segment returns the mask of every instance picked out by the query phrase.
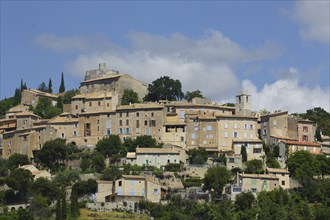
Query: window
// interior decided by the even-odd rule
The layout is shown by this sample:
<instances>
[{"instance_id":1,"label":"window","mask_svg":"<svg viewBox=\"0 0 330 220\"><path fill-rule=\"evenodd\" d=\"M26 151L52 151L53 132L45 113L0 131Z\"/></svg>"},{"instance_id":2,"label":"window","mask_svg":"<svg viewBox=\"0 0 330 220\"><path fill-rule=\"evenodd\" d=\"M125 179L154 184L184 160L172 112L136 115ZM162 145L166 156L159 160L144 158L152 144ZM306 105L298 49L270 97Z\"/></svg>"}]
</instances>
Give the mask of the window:
<instances>
[{"instance_id":1,"label":"window","mask_svg":"<svg viewBox=\"0 0 330 220\"><path fill-rule=\"evenodd\" d=\"M181 143L182 142L184 141L184 137L182 135L180 138Z\"/></svg>"},{"instance_id":2,"label":"window","mask_svg":"<svg viewBox=\"0 0 330 220\"><path fill-rule=\"evenodd\" d=\"M155 127L156 125L156 121L154 120L150 120L149 123L150 128L151 127Z\"/></svg>"},{"instance_id":3,"label":"window","mask_svg":"<svg viewBox=\"0 0 330 220\"><path fill-rule=\"evenodd\" d=\"M234 126L235 130L237 128L237 124L235 122Z\"/></svg>"},{"instance_id":4,"label":"window","mask_svg":"<svg viewBox=\"0 0 330 220\"><path fill-rule=\"evenodd\" d=\"M129 134L130 134L130 128L126 128L126 133Z\"/></svg>"},{"instance_id":5,"label":"window","mask_svg":"<svg viewBox=\"0 0 330 220\"><path fill-rule=\"evenodd\" d=\"M285 185L285 181L282 181L282 185Z\"/></svg>"},{"instance_id":6,"label":"window","mask_svg":"<svg viewBox=\"0 0 330 220\"><path fill-rule=\"evenodd\" d=\"M212 126L207 126L207 130L210 131L212 130Z\"/></svg>"},{"instance_id":7,"label":"window","mask_svg":"<svg viewBox=\"0 0 330 220\"><path fill-rule=\"evenodd\" d=\"M127 112L126 115L126 117L129 117L129 112Z\"/></svg>"},{"instance_id":8,"label":"window","mask_svg":"<svg viewBox=\"0 0 330 220\"><path fill-rule=\"evenodd\" d=\"M251 130L253 130L253 124L251 124L250 127Z\"/></svg>"},{"instance_id":9,"label":"window","mask_svg":"<svg viewBox=\"0 0 330 220\"><path fill-rule=\"evenodd\" d=\"M109 105L111 104L107 103L107 107L111 106Z\"/></svg>"},{"instance_id":10,"label":"window","mask_svg":"<svg viewBox=\"0 0 330 220\"><path fill-rule=\"evenodd\" d=\"M182 109L180 112L180 119L184 119L184 111Z\"/></svg>"},{"instance_id":11,"label":"window","mask_svg":"<svg viewBox=\"0 0 330 220\"><path fill-rule=\"evenodd\" d=\"M154 189L154 194L159 194L159 189Z\"/></svg>"},{"instance_id":12,"label":"window","mask_svg":"<svg viewBox=\"0 0 330 220\"><path fill-rule=\"evenodd\" d=\"M152 112L151 115L151 117L154 117L154 112Z\"/></svg>"},{"instance_id":13,"label":"window","mask_svg":"<svg viewBox=\"0 0 330 220\"><path fill-rule=\"evenodd\" d=\"M150 135L150 128L146 128L146 135Z\"/></svg>"},{"instance_id":14,"label":"window","mask_svg":"<svg viewBox=\"0 0 330 220\"><path fill-rule=\"evenodd\" d=\"M77 136L77 132L75 131L73 131L73 135L74 137Z\"/></svg>"},{"instance_id":15,"label":"window","mask_svg":"<svg viewBox=\"0 0 330 220\"><path fill-rule=\"evenodd\" d=\"M117 133L122 134L123 133L123 129L121 128L119 128L119 132Z\"/></svg>"},{"instance_id":16,"label":"window","mask_svg":"<svg viewBox=\"0 0 330 220\"><path fill-rule=\"evenodd\" d=\"M122 120L119 120L119 126L122 126Z\"/></svg>"},{"instance_id":17,"label":"window","mask_svg":"<svg viewBox=\"0 0 330 220\"><path fill-rule=\"evenodd\" d=\"M257 191L257 189L255 188L251 188L252 193L256 193Z\"/></svg>"},{"instance_id":18,"label":"window","mask_svg":"<svg viewBox=\"0 0 330 220\"><path fill-rule=\"evenodd\" d=\"M195 133L192 133L191 135L191 139L195 139Z\"/></svg>"},{"instance_id":19,"label":"window","mask_svg":"<svg viewBox=\"0 0 330 220\"><path fill-rule=\"evenodd\" d=\"M235 158L229 158L229 163L234 163L235 162Z\"/></svg>"},{"instance_id":20,"label":"window","mask_svg":"<svg viewBox=\"0 0 330 220\"><path fill-rule=\"evenodd\" d=\"M129 120L126 120L126 126L129 126Z\"/></svg>"},{"instance_id":21,"label":"window","mask_svg":"<svg viewBox=\"0 0 330 220\"><path fill-rule=\"evenodd\" d=\"M251 133L250 135L250 139L253 139L253 134Z\"/></svg>"},{"instance_id":22,"label":"window","mask_svg":"<svg viewBox=\"0 0 330 220\"><path fill-rule=\"evenodd\" d=\"M302 138L303 141L308 142L308 136L307 135L303 135Z\"/></svg>"},{"instance_id":23,"label":"window","mask_svg":"<svg viewBox=\"0 0 330 220\"><path fill-rule=\"evenodd\" d=\"M267 135L267 133L266 129L263 129L263 135Z\"/></svg>"},{"instance_id":24,"label":"window","mask_svg":"<svg viewBox=\"0 0 330 220\"><path fill-rule=\"evenodd\" d=\"M99 106L101 106L101 102L99 100L98 105Z\"/></svg>"},{"instance_id":25,"label":"window","mask_svg":"<svg viewBox=\"0 0 330 220\"><path fill-rule=\"evenodd\" d=\"M120 111L119 117L122 117L122 113Z\"/></svg>"},{"instance_id":26,"label":"window","mask_svg":"<svg viewBox=\"0 0 330 220\"><path fill-rule=\"evenodd\" d=\"M233 138L238 138L238 133L236 132L233 133Z\"/></svg>"},{"instance_id":27,"label":"window","mask_svg":"<svg viewBox=\"0 0 330 220\"><path fill-rule=\"evenodd\" d=\"M136 117L139 117L139 112L137 112L136 115Z\"/></svg>"},{"instance_id":28,"label":"window","mask_svg":"<svg viewBox=\"0 0 330 220\"><path fill-rule=\"evenodd\" d=\"M226 131L224 134L225 139L226 138L228 138L228 133Z\"/></svg>"},{"instance_id":29,"label":"window","mask_svg":"<svg viewBox=\"0 0 330 220\"><path fill-rule=\"evenodd\" d=\"M106 133L107 135L111 135L111 130L107 130Z\"/></svg>"},{"instance_id":30,"label":"window","mask_svg":"<svg viewBox=\"0 0 330 220\"><path fill-rule=\"evenodd\" d=\"M303 126L303 132L308 132L308 127L307 126Z\"/></svg>"},{"instance_id":31,"label":"window","mask_svg":"<svg viewBox=\"0 0 330 220\"><path fill-rule=\"evenodd\" d=\"M119 181L118 186L121 187L122 185L122 181Z\"/></svg>"},{"instance_id":32,"label":"window","mask_svg":"<svg viewBox=\"0 0 330 220\"><path fill-rule=\"evenodd\" d=\"M247 133L244 133L243 136L245 140L247 137Z\"/></svg>"},{"instance_id":33,"label":"window","mask_svg":"<svg viewBox=\"0 0 330 220\"><path fill-rule=\"evenodd\" d=\"M228 123L225 123L224 126L225 129L229 128L228 127Z\"/></svg>"},{"instance_id":34,"label":"window","mask_svg":"<svg viewBox=\"0 0 330 220\"><path fill-rule=\"evenodd\" d=\"M276 126L277 124L275 119L273 122L273 126Z\"/></svg>"},{"instance_id":35,"label":"window","mask_svg":"<svg viewBox=\"0 0 330 220\"><path fill-rule=\"evenodd\" d=\"M139 120L136 120L136 128L139 128Z\"/></svg>"},{"instance_id":36,"label":"window","mask_svg":"<svg viewBox=\"0 0 330 220\"><path fill-rule=\"evenodd\" d=\"M148 121L146 120L145 119L144 125L147 126L148 125Z\"/></svg>"},{"instance_id":37,"label":"window","mask_svg":"<svg viewBox=\"0 0 330 220\"><path fill-rule=\"evenodd\" d=\"M97 124L99 124L99 118L97 121Z\"/></svg>"},{"instance_id":38,"label":"window","mask_svg":"<svg viewBox=\"0 0 330 220\"><path fill-rule=\"evenodd\" d=\"M241 192L241 187L233 187L233 192Z\"/></svg>"},{"instance_id":39,"label":"window","mask_svg":"<svg viewBox=\"0 0 330 220\"><path fill-rule=\"evenodd\" d=\"M75 109L77 110L78 109L78 105L75 105Z\"/></svg>"},{"instance_id":40,"label":"window","mask_svg":"<svg viewBox=\"0 0 330 220\"><path fill-rule=\"evenodd\" d=\"M168 158L167 163L170 163L170 159L169 160Z\"/></svg>"},{"instance_id":41,"label":"window","mask_svg":"<svg viewBox=\"0 0 330 220\"><path fill-rule=\"evenodd\" d=\"M75 129L76 128L78 127L78 123L76 123L73 125Z\"/></svg>"},{"instance_id":42,"label":"window","mask_svg":"<svg viewBox=\"0 0 330 220\"><path fill-rule=\"evenodd\" d=\"M261 153L262 151L262 149L260 148L254 148L253 151L253 153Z\"/></svg>"},{"instance_id":43,"label":"window","mask_svg":"<svg viewBox=\"0 0 330 220\"><path fill-rule=\"evenodd\" d=\"M92 102L89 102L89 106L92 106Z\"/></svg>"}]
</instances>

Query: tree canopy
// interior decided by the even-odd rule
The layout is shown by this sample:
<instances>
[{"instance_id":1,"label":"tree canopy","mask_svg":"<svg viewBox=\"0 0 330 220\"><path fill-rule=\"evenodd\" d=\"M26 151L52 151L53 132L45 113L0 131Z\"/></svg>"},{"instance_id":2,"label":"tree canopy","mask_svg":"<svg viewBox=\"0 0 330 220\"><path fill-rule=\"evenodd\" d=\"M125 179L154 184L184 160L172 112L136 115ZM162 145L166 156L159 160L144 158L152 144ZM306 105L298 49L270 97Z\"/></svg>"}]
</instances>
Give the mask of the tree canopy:
<instances>
[{"instance_id":1,"label":"tree canopy","mask_svg":"<svg viewBox=\"0 0 330 220\"><path fill-rule=\"evenodd\" d=\"M300 114L302 117L310 120L317 124L318 133L320 131L321 131L323 135L330 135L330 113L320 107L315 107L315 108L307 110L306 113L302 114Z\"/></svg>"},{"instance_id":2,"label":"tree canopy","mask_svg":"<svg viewBox=\"0 0 330 220\"><path fill-rule=\"evenodd\" d=\"M189 102L191 102L193 98L204 98L201 91L200 90L196 90L194 91L187 91L184 96L184 99L188 101Z\"/></svg>"},{"instance_id":3,"label":"tree canopy","mask_svg":"<svg viewBox=\"0 0 330 220\"><path fill-rule=\"evenodd\" d=\"M229 170L228 171L226 167L217 166L216 166L209 168L206 173L204 179L204 188L213 192L213 196L218 197L222 195L222 193L224 186L230 182L231 178L231 174Z\"/></svg>"},{"instance_id":4,"label":"tree canopy","mask_svg":"<svg viewBox=\"0 0 330 220\"><path fill-rule=\"evenodd\" d=\"M133 89L125 89L123 93L122 99L121 102L122 105L127 105L131 103L133 104L134 103L139 103L140 101L138 96L138 92L137 94Z\"/></svg>"},{"instance_id":5,"label":"tree canopy","mask_svg":"<svg viewBox=\"0 0 330 220\"><path fill-rule=\"evenodd\" d=\"M188 154L189 158L190 165L191 164L203 164L207 161L208 157L208 155L205 149L191 149L193 150L189 150L187 154Z\"/></svg>"},{"instance_id":6,"label":"tree canopy","mask_svg":"<svg viewBox=\"0 0 330 220\"><path fill-rule=\"evenodd\" d=\"M72 97L73 97L79 93L79 90L77 89L72 89L74 90L70 90L64 93L63 98L62 97L63 104L70 104L72 99Z\"/></svg>"},{"instance_id":7,"label":"tree canopy","mask_svg":"<svg viewBox=\"0 0 330 220\"><path fill-rule=\"evenodd\" d=\"M178 80L171 79L171 78L167 76L164 76L157 79L150 84L148 86L148 94L144 97L144 101L152 101L167 100L172 101L181 100L184 96L184 95L181 89L182 87L181 82Z\"/></svg>"},{"instance_id":8,"label":"tree canopy","mask_svg":"<svg viewBox=\"0 0 330 220\"><path fill-rule=\"evenodd\" d=\"M158 143L156 139L149 135L139 135L141 136L137 136L135 139L129 138L127 138L124 143L125 148L127 152L131 152L135 151L137 147L148 148L158 148L162 147L163 143Z\"/></svg>"},{"instance_id":9,"label":"tree canopy","mask_svg":"<svg viewBox=\"0 0 330 220\"><path fill-rule=\"evenodd\" d=\"M13 169L18 168L20 166L30 164L30 162L28 156L26 155L16 153L12 155L8 158L7 163L8 169L12 170Z\"/></svg>"},{"instance_id":10,"label":"tree canopy","mask_svg":"<svg viewBox=\"0 0 330 220\"><path fill-rule=\"evenodd\" d=\"M119 136L117 135L109 135L109 136L102 138L104 139L99 140L97 144L96 145L96 150L102 154L103 155L110 157L118 155L124 155L125 153L125 151L124 146Z\"/></svg>"},{"instance_id":11,"label":"tree canopy","mask_svg":"<svg viewBox=\"0 0 330 220\"><path fill-rule=\"evenodd\" d=\"M260 174L264 172L262 162L263 161L255 159L253 160L247 161L246 164L246 168L245 172L247 173L251 173Z\"/></svg>"},{"instance_id":12,"label":"tree canopy","mask_svg":"<svg viewBox=\"0 0 330 220\"><path fill-rule=\"evenodd\" d=\"M40 98L36 107L34 108L33 113L38 115L43 118L48 119L52 118L60 114L61 114L61 110L58 108L52 105L52 103L50 99L46 98Z\"/></svg>"},{"instance_id":13,"label":"tree canopy","mask_svg":"<svg viewBox=\"0 0 330 220\"><path fill-rule=\"evenodd\" d=\"M41 82L38 87L37 90L44 92L48 92L48 87L47 87L45 82Z\"/></svg>"}]
</instances>

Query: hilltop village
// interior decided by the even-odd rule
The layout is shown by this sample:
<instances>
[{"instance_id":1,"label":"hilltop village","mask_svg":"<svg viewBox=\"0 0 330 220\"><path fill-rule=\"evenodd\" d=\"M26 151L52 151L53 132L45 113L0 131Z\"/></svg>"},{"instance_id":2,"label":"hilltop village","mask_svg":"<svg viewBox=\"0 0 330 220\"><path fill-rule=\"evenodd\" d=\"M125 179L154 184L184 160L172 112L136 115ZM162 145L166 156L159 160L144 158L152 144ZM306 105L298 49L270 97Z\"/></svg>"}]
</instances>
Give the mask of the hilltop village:
<instances>
[{"instance_id":1,"label":"hilltop village","mask_svg":"<svg viewBox=\"0 0 330 220\"><path fill-rule=\"evenodd\" d=\"M46 198L46 206L36 209L48 211L40 213L36 212L31 217L66 219L66 211L55 212L55 207L70 206L70 216L77 217L75 202L84 202L84 207L91 211L97 212L123 211L148 215L160 219L167 215L163 208L180 201L194 201L217 211L219 207L208 207L219 203L224 208L224 201L228 201L228 212L230 204L235 204L237 212L227 218L218 211L218 219L250 219L259 215L261 219L268 219L271 215L262 217L262 213L268 212L259 208L260 196L275 192L278 197L285 196L288 191L313 186L311 181L324 178L330 173L330 137L319 133L316 122L281 109L272 113L265 111L255 112L251 110L253 99L246 90L238 91L233 104L220 104L201 96L193 97L189 100L184 99L148 101L142 101L150 92L151 86L136 79L131 75L108 69L103 62L98 69L87 71L79 87L61 107L61 113L49 118L44 117L49 111L37 114L41 101L56 106L65 99L65 92L56 94L27 88L22 90L20 104L10 108L0 120L0 142L3 161L11 161L11 173L2 172L2 204L13 213L20 208L26 210L37 207L35 199L38 194L35 189L31 191L17 186L9 181L15 170L28 170L32 175L31 187L38 188L37 181L45 190L39 195ZM54 195L47 195L52 191L43 185L42 181L55 184L66 193L58 198L59 193L54 189ZM316 203L329 205L329 192L325 187L324 200L314 197ZM184 216L178 217L168 216L164 219L185 219L189 214L189 208L180 205ZM282 204L287 215L297 204ZM304 219L303 207L296 212L297 219ZM308 219L317 219L318 214L310 209ZM134 93L136 102L127 101L128 92ZM217 219L204 214L195 219ZM314 200L305 195L303 206ZM317 163L317 168L309 173L307 167L313 167ZM66 180L66 184L60 184L61 178ZM157 206L161 214L154 211ZM244 200L246 207L240 204ZM10 189L13 194L8 196Z\"/></svg>"}]
</instances>

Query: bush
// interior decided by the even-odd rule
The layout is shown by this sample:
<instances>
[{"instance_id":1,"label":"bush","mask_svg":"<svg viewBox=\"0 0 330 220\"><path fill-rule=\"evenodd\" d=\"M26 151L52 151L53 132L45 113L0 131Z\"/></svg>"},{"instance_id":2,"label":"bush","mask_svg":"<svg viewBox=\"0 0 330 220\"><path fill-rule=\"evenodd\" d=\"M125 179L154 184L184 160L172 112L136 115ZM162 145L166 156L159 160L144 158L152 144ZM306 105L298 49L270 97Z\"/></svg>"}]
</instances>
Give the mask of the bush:
<instances>
[{"instance_id":1,"label":"bush","mask_svg":"<svg viewBox=\"0 0 330 220\"><path fill-rule=\"evenodd\" d=\"M204 180L199 178L191 178L183 180L183 184L185 188L188 187L200 187L202 184Z\"/></svg>"},{"instance_id":2,"label":"bush","mask_svg":"<svg viewBox=\"0 0 330 220\"><path fill-rule=\"evenodd\" d=\"M177 164L169 163L171 164L167 164L165 167L166 172L167 171L174 172L180 172L181 170L181 164Z\"/></svg>"}]
</instances>

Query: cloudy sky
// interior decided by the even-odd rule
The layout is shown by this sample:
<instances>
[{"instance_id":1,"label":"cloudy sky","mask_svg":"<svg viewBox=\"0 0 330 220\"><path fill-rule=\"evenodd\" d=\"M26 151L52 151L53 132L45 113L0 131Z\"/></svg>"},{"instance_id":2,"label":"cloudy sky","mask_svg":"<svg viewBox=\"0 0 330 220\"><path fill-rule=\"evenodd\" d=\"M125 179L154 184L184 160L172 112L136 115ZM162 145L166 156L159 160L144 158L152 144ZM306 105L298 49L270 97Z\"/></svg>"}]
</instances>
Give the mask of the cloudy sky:
<instances>
[{"instance_id":1,"label":"cloudy sky","mask_svg":"<svg viewBox=\"0 0 330 220\"><path fill-rule=\"evenodd\" d=\"M292 112L302 112L313 107L320 106L329 111L330 107L329 88L330 79L329 72L330 48L329 23L329 1L270 1L265 2L259 1L179 2L156 2L144 1L140 2L92 1L55 1L51 2L31 1L1 1L1 99L12 96L15 88L19 87L22 77L29 88L35 88L43 81L47 82L51 77L53 84L53 90L57 91L60 81L60 74L64 71L66 89L77 88L84 77L86 70L98 68L98 63L106 62L108 68L127 73L140 80L149 83L161 76L167 75L182 82L183 91L200 89L206 97L218 102L233 102L235 95L243 88L252 94L254 110L265 108L272 111L280 109Z\"/></svg>"}]
</instances>

